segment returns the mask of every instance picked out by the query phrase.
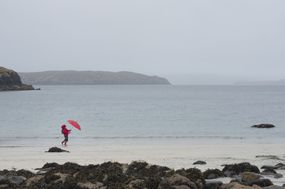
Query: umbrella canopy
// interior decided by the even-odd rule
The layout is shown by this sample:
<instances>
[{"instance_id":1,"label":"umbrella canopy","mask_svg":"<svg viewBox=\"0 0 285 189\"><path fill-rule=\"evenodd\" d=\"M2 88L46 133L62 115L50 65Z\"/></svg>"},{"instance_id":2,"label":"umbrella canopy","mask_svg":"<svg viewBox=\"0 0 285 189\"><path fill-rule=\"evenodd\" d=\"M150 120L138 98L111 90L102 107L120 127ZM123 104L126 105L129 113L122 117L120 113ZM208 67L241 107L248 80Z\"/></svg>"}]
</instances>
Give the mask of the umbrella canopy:
<instances>
[{"instance_id":1,"label":"umbrella canopy","mask_svg":"<svg viewBox=\"0 0 285 189\"><path fill-rule=\"evenodd\" d=\"M81 126L78 124L79 123L73 120L68 120L68 123L72 126L79 130L81 130Z\"/></svg>"}]
</instances>

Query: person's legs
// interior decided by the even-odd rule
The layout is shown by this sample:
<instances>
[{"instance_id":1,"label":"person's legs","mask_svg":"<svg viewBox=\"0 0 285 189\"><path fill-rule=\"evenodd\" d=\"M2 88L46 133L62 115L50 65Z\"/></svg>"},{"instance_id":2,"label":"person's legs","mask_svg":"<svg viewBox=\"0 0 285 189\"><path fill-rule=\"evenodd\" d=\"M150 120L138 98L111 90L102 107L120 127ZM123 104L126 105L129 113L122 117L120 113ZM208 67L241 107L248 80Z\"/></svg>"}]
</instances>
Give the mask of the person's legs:
<instances>
[{"instance_id":1,"label":"person's legs","mask_svg":"<svg viewBox=\"0 0 285 189\"><path fill-rule=\"evenodd\" d=\"M68 138L68 136L65 136L64 145L67 146Z\"/></svg>"}]
</instances>

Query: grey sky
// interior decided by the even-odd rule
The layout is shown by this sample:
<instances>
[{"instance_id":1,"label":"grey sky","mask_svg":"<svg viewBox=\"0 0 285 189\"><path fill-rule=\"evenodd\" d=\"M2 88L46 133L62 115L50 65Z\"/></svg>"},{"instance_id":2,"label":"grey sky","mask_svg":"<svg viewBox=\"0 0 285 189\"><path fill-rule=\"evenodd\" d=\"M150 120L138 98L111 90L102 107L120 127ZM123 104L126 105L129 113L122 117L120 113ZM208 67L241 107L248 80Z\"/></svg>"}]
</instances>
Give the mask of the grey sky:
<instances>
[{"instance_id":1,"label":"grey sky","mask_svg":"<svg viewBox=\"0 0 285 189\"><path fill-rule=\"evenodd\" d=\"M285 0L279 0L179 0L44 0L28 0L24 1L8 0L0 0L0 65L20 71L67 70L100 70L117 71L124 70L174 77L181 75L219 75L223 77L232 76L236 78L263 79L280 79L285 77Z\"/></svg>"}]
</instances>

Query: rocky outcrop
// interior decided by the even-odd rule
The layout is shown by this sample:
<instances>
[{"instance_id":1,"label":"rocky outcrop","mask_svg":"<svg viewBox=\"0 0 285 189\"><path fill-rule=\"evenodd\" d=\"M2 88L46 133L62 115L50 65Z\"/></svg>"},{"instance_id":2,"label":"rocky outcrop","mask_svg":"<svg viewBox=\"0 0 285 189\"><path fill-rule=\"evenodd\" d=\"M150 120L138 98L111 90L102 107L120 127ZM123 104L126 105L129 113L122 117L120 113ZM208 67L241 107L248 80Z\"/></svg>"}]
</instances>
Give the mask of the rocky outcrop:
<instances>
[{"instance_id":1,"label":"rocky outcrop","mask_svg":"<svg viewBox=\"0 0 285 189\"><path fill-rule=\"evenodd\" d=\"M61 148L56 147L52 147L47 151L45 152L55 153L68 152L69 152L69 151L61 149Z\"/></svg>"},{"instance_id":2,"label":"rocky outcrop","mask_svg":"<svg viewBox=\"0 0 285 189\"><path fill-rule=\"evenodd\" d=\"M257 166L253 165L249 164L251 163L243 162L245 163L233 164L224 165L224 167L222 171L226 176L231 177L235 175L238 175L244 172L249 172L258 173L259 175L260 171Z\"/></svg>"},{"instance_id":3,"label":"rocky outcrop","mask_svg":"<svg viewBox=\"0 0 285 189\"><path fill-rule=\"evenodd\" d=\"M223 177L225 176L223 172L221 170L217 169L209 169L203 172L203 174L204 178L207 179L214 179L218 178Z\"/></svg>"},{"instance_id":4,"label":"rocky outcrop","mask_svg":"<svg viewBox=\"0 0 285 189\"><path fill-rule=\"evenodd\" d=\"M204 165L208 164L204 161L199 160L195 162L194 161L193 165Z\"/></svg>"},{"instance_id":5,"label":"rocky outcrop","mask_svg":"<svg viewBox=\"0 0 285 189\"><path fill-rule=\"evenodd\" d=\"M262 178L259 174L251 172L243 172L234 180L229 184L225 184L220 181L212 180L205 180L200 170L195 168L175 170L166 167L155 165L151 165L145 162L133 162L130 164L122 164L115 162L106 162L102 164L82 166L75 163L68 162L62 165L55 163L47 163L41 168L40 168L38 173L33 173L29 171L22 170L16 171L15 170L9 171L8 170L0 171L0 188L9 189L40 189L44 188L53 189L71 189L69 188L78 189L236 189L242 188L247 189L258 189L262 187L268 187L271 189L278 188L278 186L274 186L269 179ZM243 171L245 167L250 168L249 166L244 164L235 172Z\"/></svg>"},{"instance_id":6,"label":"rocky outcrop","mask_svg":"<svg viewBox=\"0 0 285 189\"><path fill-rule=\"evenodd\" d=\"M273 128L276 126L272 124L260 124L251 126L253 128Z\"/></svg>"},{"instance_id":7,"label":"rocky outcrop","mask_svg":"<svg viewBox=\"0 0 285 189\"><path fill-rule=\"evenodd\" d=\"M34 88L30 85L23 84L20 77L17 72L8 69L3 67L0 67L0 91L9 91L26 90L34 90Z\"/></svg>"},{"instance_id":8,"label":"rocky outcrop","mask_svg":"<svg viewBox=\"0 0 285 189\"><path fill-rule=\"evenodd\" d=\"M171 83L166 79L161 77L155 76L150 76L142 74L131 72L122 71L120 72L93 71L46 71L44 72L20 73L21 76L24 82L30 83L34 85L168 85Z\"/></svg>"}]
</instances>

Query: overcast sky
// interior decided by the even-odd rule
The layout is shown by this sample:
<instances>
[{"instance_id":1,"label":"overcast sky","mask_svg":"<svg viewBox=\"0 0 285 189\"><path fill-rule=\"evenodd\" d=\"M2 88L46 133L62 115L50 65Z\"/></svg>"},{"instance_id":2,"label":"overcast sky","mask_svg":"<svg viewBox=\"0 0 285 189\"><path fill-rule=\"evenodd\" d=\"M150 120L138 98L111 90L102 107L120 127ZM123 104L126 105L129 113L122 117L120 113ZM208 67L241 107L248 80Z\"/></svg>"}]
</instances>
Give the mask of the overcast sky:
<instances>
[{"instance_id":1,"label":"overcast sky","mask_svg":"<svg viewBox=\"0 0 285 189\"><path fill-rule=\"evenodd\" d=\"M285 78L285 0L279 0L150 0L25 0L0 0L0 65L23 72L32 71L55 70L95 70L118 71L124 70L139 72L152 75L158 75L183 78L187 80L187 76L199 76L208 75L215 76L264 80Z\"/></svg>"}]
</instances>

